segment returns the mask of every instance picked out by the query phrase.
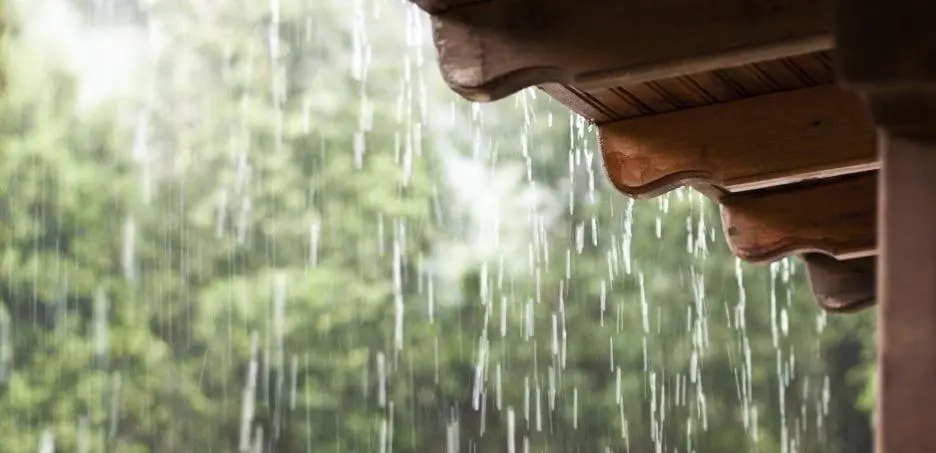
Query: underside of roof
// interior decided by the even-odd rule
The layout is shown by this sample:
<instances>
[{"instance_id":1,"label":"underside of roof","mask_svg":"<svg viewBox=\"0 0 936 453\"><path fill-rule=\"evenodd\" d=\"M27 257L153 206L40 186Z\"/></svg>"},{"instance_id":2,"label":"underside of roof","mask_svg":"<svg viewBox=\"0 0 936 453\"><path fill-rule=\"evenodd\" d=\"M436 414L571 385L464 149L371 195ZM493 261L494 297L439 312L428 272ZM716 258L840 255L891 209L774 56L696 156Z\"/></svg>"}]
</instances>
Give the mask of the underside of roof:
<instances>
[{"instance_id":1,"label":"underside of roof","mask_svg":"<svg viewBox=\"0 0 936 453\"><path fill-rule=\"evenodd\" d=\"M474 101L493 101L534 85L597 125L608 178L621 193L636 198L652 197L687 184L720 203L727 242L737 256L750 262L765 262L797 254L806 261L816 298L825 308L841 312L873 304L876 250L876 198L879 163L873 122L862 99L836 85L832 38L833 6L832 0L705 0L412 0L431 15L442 76L453 90Z\"/></svg>"}]
</instances>

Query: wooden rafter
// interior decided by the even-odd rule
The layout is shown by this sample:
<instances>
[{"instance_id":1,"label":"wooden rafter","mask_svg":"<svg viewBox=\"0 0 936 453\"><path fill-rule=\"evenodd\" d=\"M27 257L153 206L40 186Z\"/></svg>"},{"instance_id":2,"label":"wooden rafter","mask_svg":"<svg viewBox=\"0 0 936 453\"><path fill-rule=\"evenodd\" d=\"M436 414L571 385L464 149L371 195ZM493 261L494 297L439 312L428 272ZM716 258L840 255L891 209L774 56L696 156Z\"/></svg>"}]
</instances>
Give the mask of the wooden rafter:
<instances>
[{"instance_id":1,"label":"wooden rafter","mask_svg":"<svg viewBox=\"0 0 936 453\"><path fill-rule=\"evenodd\" d=\"M434 30L443 76L453 90L472 100L481 101L495 100L529 86L553 82L573 85L583 89L632 84L826 50L832 47L832 0L715 0L702 2L693 0L494 0L466 2L454 0L416 0L417 4L434 13Z\"/></svg>"},{"instance_id":2,"label":"wooden rafter","mask_svg":"<svg viewBox=\"0 0 936 453\"><path fill-rule=\"evenodd\" d=\"M729 195L721 199L723 224L729 246L738 257L752 262L771 261L783 256L812 251L824 253L843 259L870 256L876 254L876 206L877 172L863 174L746 193Z\"/></svg>"},{"instance_id":3,"label":"wooden rafter","mask_svg":"<svg viewBox=\"0 0 936 453\"><path fill-rule=\"evenodd\" d=\"M818 178L837 176L877 169L879 165L875 145L872 121L862 101L854 94L845 92L833 85L815 87L778 93L599 125L599 136L605 164L611 182L623 193L636 198L652 197L688 183L701 182L716 185L730 192L753 190Z\"/></svg>"},{"instance_id":4,"label":"wooden rafter","mask_svg":"<svg viewBox=\"0 0 936 453\"><path fill-rule=\"evenodd\" d=\"M847 260L838 260L827 255L814 253L806 253L802 258L806 265L809 281L816 299L820 306L829 311L839 313L844 313L857 311L870 307L876 301L876 288L875 279L878 257L872 256Z\"/></svg>"}]
</instances>

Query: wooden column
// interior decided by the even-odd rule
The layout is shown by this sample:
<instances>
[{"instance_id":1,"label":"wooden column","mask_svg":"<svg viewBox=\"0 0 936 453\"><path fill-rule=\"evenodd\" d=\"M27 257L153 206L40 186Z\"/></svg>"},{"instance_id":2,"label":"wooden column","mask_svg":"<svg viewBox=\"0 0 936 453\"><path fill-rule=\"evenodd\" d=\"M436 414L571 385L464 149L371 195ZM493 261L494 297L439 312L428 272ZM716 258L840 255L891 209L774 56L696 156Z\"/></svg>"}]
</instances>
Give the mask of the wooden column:
<instances>
[{"instance_id":1,"label":"wooden column","mask_svg":"<svg viewBox=\"0 0 936 453\"><path fill-rule=\"evenodd\" d=\"M882 140L883 168L880 201L879 243L880 249L878 323L878 346L879 368L877 416L877 451L884 453L899 452L936 452L936 318L936 142L928 143L891 135Z\"/></svg>"},{"instance_id":2,"label":"wooden column","mask_svg":"<svg viewBox=\"0 0 936 453\"><path fill-rule=\"evenodd\" d=\"M881 181L879 185L878 342L878 382L876 451L880 453L936 453L936 57L936 2L929 0L837 0L836 39L839 75L845 84L865 97L875 123L881 129L879 150L882 158Z\"/></svg>"}]
</instances>

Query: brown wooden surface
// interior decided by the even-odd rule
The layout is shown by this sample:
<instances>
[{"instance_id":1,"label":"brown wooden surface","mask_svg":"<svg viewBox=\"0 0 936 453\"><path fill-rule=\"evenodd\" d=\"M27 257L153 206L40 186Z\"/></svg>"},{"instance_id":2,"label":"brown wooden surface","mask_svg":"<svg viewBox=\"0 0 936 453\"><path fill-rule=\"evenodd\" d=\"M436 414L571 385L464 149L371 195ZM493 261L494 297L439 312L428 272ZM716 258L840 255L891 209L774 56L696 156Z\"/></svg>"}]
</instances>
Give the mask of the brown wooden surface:
<instances>
[{"instance_id":1,"label":"brown wooden surface","mask_svg":"<svg viewBox=\"0 0 936 453\"><path fill-rule=\"evenodd\" d=\"M806 265L809 283L818 304L827 311L838 313L849 313L865 309L873 305L876 300L876 256L867 257L848 260L839 260L826 255L814 253L808 253L801 256Z\"/></svg>"},{"instance_id":2,"label":"brown wooden surface","mask_svg":"<svg viewBox=\"0 0 936 453\"><path fill-rule=\"evenodd\" d=\"M825 253L840 259L856 258L875 254L876 192L877 172L862 174L760 191L729 195L721 199L723 225L729 246L737 257L754 262L771 261L788 255L813 251Z\"/></svg>"},{"instance_id":3,"label":"brown wooden surface","mask_svg":"<svg viewBox=\"0 0 936 453\"><path fill-rule=\"evenodd\" d=\"M878 342L879 378L877 451L885 453L899 452L919 453L936 451L936 421L931 414L936 408L936 144L925 145L901 139L892 139L884 147L881 200L881 245L880 300L878 315Z\"/></svg>"},{"instance_id":4,"label":"brown wooden surface","mask_svg":"<svg viewBox=\"0 0 936 453\"><path fill-rule=\"evenodd\" d=\"M540 87L546 92L574 111L599 124L607 122L738 100L780 91L795 90L815 86L835 83L834 67L831 52L815 52L809 54L684 75L629 85L618 85L589 89L574 85L548 84Z\"/></svg>"},{"instance_id":5,"label":"brown wooden surface","mask_svg":"<svg viewBox=\"0 0 936 453\"><path fill-rule=\"evenodd\" d=\"M433 16L434 30L442 74L453 90L472 100L485 101L498 99L529 86L550 83L572 84L581 89L634 85L639 83L831 49L832 0L627 0L491 0L476 2L450 9Z\"/></svg>"},{"instance_id":6,"label":"brown wooden surface","mask_svg":"<svg viewBox=\"0 0 936 453\"><path fill-rule=\"evenodd\" d=\"M861 90L877 90L884 85L923 86L928 91L936 78L936 7L934 0L837 0L835 19L837 23L836 40L842 51L838 64L844 82Z\"/></svg>"},{"instance_id":7,"label":"brown wooden surface","mask_svg":"<svg viewBox=\"0 0 936 453\"><path fill-rule=\"evenodd\" d=\"M883 129L879 233L880 240L878 326L878 379L876 451L883 453L927 453L936 451L936 419L932 416L936 406L936 57L936 2L929 0L837 0L836 29L839 74L844 85L860 92L866 98L876 125Z\"/></svg>"},{"instance_id":8,"label":"brown wooden surface","mask_svg":"<svg viewBox=\"0 0 936 453\"><path fill-rule=\"evenodd\" d=\"M855 94L843 91L833 84L778 93L735 101L603 124L599 126L599 138L607 172L612 183L622 192L633 197L652 197L690 182L706 182L733 192L746 191L812 179L873 170L879 167L872 123L863 102Z\"/></svg>"}]
</instances>

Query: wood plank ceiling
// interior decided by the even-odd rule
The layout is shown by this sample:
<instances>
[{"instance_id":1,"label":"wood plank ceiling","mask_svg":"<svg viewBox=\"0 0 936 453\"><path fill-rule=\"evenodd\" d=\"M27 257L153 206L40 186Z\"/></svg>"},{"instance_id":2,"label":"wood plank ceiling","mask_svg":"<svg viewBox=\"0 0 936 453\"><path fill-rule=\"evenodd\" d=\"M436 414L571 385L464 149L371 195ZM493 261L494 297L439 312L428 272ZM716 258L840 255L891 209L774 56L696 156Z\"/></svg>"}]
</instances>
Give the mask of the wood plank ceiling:
<instances>
[{"instance_id":1,"label":"wood plank ceiling","mask_svg":"<svg viewBox=\"0 0 936 453\"><path fill-rule=\"evenodd\" d=\"M693 187L720 203L728 246L743 260L762 262L799 254L807 263L816 298L829 310L848 310L868 305L874 298L876 192L878 163L873 122L862 100L836 86L831 53L832 0L412 0L431 14L442 75L453 90L475 101L496 100L534 84L598 126L604 163L610 180L621 193L638 198L655 196L685 184Z\"/></svg>"}]
</instances>

